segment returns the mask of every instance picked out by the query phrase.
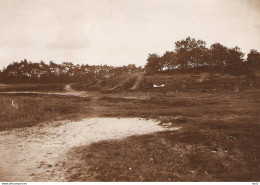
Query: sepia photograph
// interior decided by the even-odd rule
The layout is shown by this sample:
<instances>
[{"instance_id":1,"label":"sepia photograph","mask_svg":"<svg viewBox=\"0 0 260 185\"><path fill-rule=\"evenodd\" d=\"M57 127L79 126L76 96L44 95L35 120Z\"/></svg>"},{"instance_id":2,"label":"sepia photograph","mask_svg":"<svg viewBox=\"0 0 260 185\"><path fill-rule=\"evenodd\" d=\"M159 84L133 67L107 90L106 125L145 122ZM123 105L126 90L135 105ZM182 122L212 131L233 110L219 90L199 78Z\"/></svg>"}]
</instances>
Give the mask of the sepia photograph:
<instances>
[{"instance_id":1,"label":"sepia photograph","mask_svg":"<svg viewBox=\"0 0 260 185\"><path fill-rule=\"evenodd\" d=\"M213 184L239 182L257 185L260 180L260 0L0 0L0 185L61 182L62 183L91 182L162 182L188 183L200 182Z\"/></svg>"}]
</instances>

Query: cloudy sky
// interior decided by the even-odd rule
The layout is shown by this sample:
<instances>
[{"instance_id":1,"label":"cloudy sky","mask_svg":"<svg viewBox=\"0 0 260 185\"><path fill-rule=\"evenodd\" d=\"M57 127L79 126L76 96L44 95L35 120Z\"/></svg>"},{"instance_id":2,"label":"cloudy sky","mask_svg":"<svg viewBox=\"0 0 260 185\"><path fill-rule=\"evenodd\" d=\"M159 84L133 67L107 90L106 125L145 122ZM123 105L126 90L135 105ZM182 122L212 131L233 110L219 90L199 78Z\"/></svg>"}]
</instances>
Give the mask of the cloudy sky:
<instances>
[{"instance_id":1,"label":"cloudy sky","mask_svg":"<svg viewBox=\"0 0 260 185\"><path fill-rule=\"evenodd\" d=\"M229 47L239 46L245 54L252 48L260 51L260 0L0 0L0 69L13 61L19 61L26 58L30 61L37 62L41 60L48 62L52 60L57 63L65 61L76 63L101 64L106 64L119 66L131 63L143 66L149 53L155 53L162 54L167 50L173 50L175 42L188 36L204 40L210 45L215 42L219 42Z\"/></svg>"}]
</instances>

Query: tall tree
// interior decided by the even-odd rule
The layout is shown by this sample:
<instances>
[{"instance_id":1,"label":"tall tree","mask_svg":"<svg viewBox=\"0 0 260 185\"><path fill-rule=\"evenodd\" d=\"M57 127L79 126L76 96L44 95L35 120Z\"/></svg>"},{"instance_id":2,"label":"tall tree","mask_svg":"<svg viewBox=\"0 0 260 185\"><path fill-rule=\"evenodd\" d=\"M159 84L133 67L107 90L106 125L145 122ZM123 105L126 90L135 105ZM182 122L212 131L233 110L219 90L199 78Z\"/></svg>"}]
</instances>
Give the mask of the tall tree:
<instances>
[{"instance_id":1,"label":"tall tree","mask_svg":"<svg viewBox=\"0 0 260 185\"><path fill-rule=\"evenodd\" d=\"M226 65L226 67L230 70L235 70L239 68L242 64L244 60L243 58L244 54L242 53L240 48L236 46L236 47L228 49L228 59Z\"/></svg>"},{"instance_id":2,"label":"tall tree","mask_svg":"<svg viewBox=\"0 0 260 185\"><path fill-rule=\"evenodd\" d=\"M148 73L156 73L160 71L162 71L163 67L163 65L161 61L161 57L157 54L153 53L155 54L149 54L148 59L147 57L147 62L145 66L145 71Z\"/></svg>"},{"instance_id":3,"label":"tall tree","mask_svg":"<svg viewBox=\"0 0 260 185\"><path fill-rule=\"evenodd\" d=\"M228 48L219 43L214 43L216 44L212 44L210 47L209 54L210 52L210 65L214 67L215 68L217 68L223 70L226 65L228 58L229 54L228 52Z\"/></svg>"},{"instance_id":4,"label":"tall tree","mask_svg":"<svg viewBox=\"0 0 260 185\"><path fill-rule=\"evenodd\" d=\"M180 67L184 69L184 68L200 66L205 65L205 59L207 58L207 54L208 54L206 46L206 42L201 40L197 40L193 38L188 37L184 40L182 40L175 42L175 49L177 62L180 66Z\"/></svg>"},{"instance_id":5,"label":"tall tree","mask_svg":"<svg viewBox=\"0 0 260 185\"><path fill-rule=\"evenodd\" d=\"M247 65L251 67L258 68L260 69L260 52L256 51L258 50L251 49L247 56L247 62L246 60Z\"/></svg>"},{"instance_id":6,"label":"tall tree","mask_svg":"<svg viewBox=\"0 0 260 185\"><path fill-rule=\"evenodd\" d=\"M163 67L165 70L174 69L178 67L178 64L176 58L176 53L173 51L166 51L166 52L161 58L161 60Z\"/></svg>"}]
</instances>

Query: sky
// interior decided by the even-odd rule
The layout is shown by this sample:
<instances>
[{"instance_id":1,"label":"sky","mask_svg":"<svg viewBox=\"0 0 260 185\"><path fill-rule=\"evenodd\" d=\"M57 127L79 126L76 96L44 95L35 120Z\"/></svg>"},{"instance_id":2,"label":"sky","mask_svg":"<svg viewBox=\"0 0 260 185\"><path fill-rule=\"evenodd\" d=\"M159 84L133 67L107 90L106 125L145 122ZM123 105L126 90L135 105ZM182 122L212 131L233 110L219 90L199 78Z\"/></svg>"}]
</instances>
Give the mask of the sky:
<instances>
[{"instance_id":1,"label":"sky","mask_svg":"<svg viewBox=\"0 0 260 185\"><path fill-rule=\"evenodd\" d=\"M105 64L109 65L120 66L129 64L144 65L149 53L157 53L161 55L166 51L170 51L174 50L174 43L189 36L206 41L208 46L216 42L218 42L228 47L240 47L244 53L248 53L252 49L260 50L260 0L0 0L0 69L14 61L20 61L26 58L28 61L39 62L42 60L47 63L51 60L56 63L69 62L76 64L85 64L94 65Z\"/></svg>"}]
</instances>

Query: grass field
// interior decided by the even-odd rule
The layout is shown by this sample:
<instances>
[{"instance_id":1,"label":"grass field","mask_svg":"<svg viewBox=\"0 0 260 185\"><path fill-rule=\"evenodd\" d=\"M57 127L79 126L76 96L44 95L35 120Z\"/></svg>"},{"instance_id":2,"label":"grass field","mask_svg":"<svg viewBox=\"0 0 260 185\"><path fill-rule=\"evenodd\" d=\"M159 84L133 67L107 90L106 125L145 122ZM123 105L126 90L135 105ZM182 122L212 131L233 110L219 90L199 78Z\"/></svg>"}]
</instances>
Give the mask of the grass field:
<instances>
[{"instance_id":1,"label":"grass field","mask_svg":"<svg viewBox=\"0 0 260 185\"><path fill-rule=\"evenodd\" d=\"M63 165L67 168L67 175L68 181L259 181L260 167L260 118L259 114L260 108L259 89L254 89L236 93L232 91L215 93L199 92L137 92L103 93L91 92L87 97L49 95L29 94L0 94L0 106L0 130L36 125L40 123L67 119L72 120L90 117L139 117L159 120L162 125L183 127L178 131L169 131L146 135L129 137L123 140L105 141L73 149L68 153L69 163ZM13 108L11 104L13 99L19 105L18 109Z\"/></svg>"},{"instance_id":2,"label":"grass field","mask_svg":"<svg viewBox=\"0 0 260 185\"><path fill-rule=\"evenodd\" d=\"M88 101L89 103L89 98L84 98L69 96L48 95L30 94L0 94L0 101L1 105L0 110L0 130L4 130L12 128L16 128L36 125L42 122L59 120L70 119L70 120L77 119L85 118L91 108L86 106ZM13 99L18 106L17 109L12 106L12 101Z\"/></svg>"},{"instance_id":3,"label":"grass field","mask_svg":"<svg viewBox=\"0 0 260 185\"><path fill-rule=\"evenodd\" d=\"M216 94L216 95L204 93L190 94L154 94L150 100L127 100L120 98L112 98L104 97L99 100L99 104L103 107L111 107L102 112L101 116L109 116L114 117L118 116L127 117L135 116L148 118L152 118L160 120L162 124L170 122L170 126L180 126L183 128L179 131L165 132L148 135L131 137L120 141L108 141L97 143L84 147L74 148L70 154L71 161L77 161L72 163L68 172L69 181L87 181L91 179L94 181L259 181L260 163L260 149L259 102L258 95L259 91L252 91L241 94Z\"/></svg>"}]
</instances>

